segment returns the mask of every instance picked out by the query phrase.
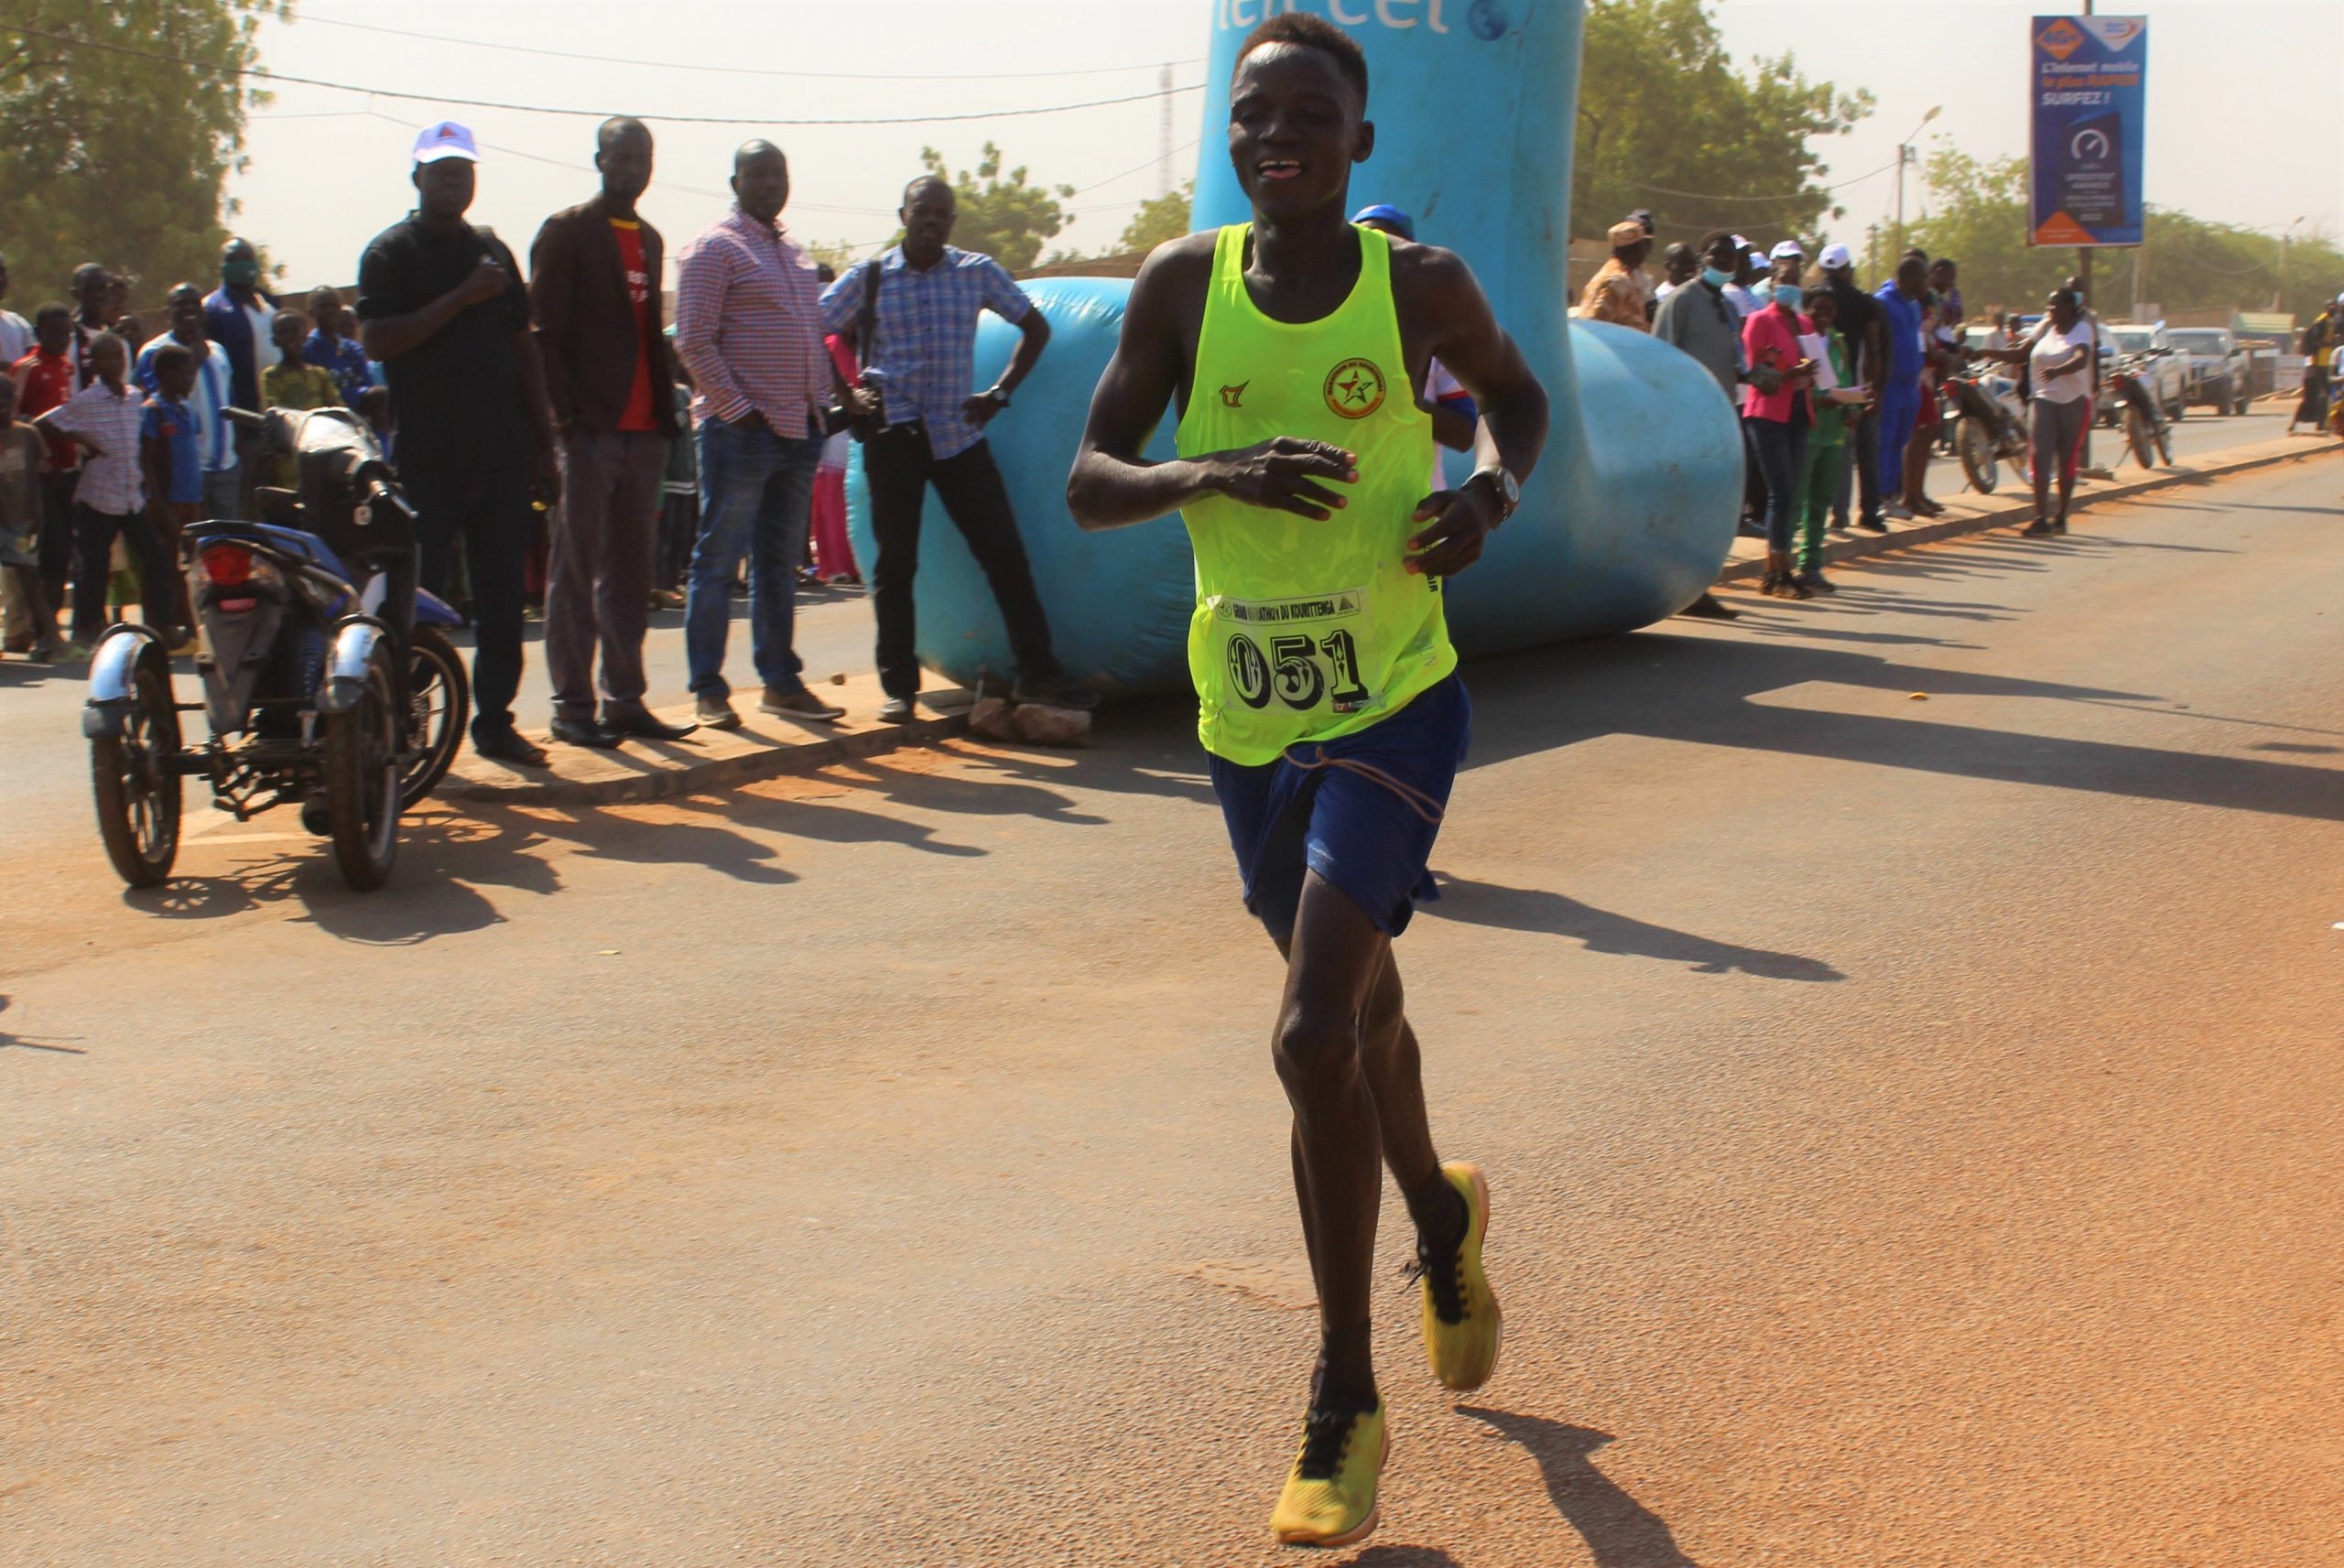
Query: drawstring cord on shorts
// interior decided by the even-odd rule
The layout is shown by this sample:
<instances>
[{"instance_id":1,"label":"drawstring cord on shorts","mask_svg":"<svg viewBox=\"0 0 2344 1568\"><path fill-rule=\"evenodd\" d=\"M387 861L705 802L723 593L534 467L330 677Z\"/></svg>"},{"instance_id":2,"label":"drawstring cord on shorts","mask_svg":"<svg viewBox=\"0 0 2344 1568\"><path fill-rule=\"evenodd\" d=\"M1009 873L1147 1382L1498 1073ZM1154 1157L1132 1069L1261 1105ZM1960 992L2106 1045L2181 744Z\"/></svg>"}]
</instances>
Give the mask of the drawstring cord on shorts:
<instances>
[{"instance_id":1,"label":"drawstring cord on shorts","mask_svg":"<svg viewBox=\"0 0 2344 1568\"><path fill-rule=\"evenodd\" d=\"M1283 753L1284 760L1303 772L1339 767L1386 788L1429 825L1440 827L1446 811L1441 801L1371 764L1351 758L1328 756L1325 746L1319 745L1315 759L1306 761L1290 750Z\"/></svg>"}]
</instances>

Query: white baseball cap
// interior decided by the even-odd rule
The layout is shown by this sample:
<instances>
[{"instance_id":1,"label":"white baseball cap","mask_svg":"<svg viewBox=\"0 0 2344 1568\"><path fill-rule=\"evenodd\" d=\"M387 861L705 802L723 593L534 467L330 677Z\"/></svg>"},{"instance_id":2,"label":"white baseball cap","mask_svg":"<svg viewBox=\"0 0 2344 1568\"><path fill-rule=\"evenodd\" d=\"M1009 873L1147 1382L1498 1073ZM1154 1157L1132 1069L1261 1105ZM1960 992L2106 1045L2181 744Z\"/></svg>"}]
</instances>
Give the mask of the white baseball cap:
<instances>
[{"instance_id":1,"label":"white baseball cap","mask_svg":"<svg viewBox=\"0 0 2344 1568\"><path fill-rule=\"evenodd\" d=\"M1795 239L1788 239L1774 244L1768 258L1776 261L1786 259L1805 259L1805 251L1799 242Z\"/></svg>"},{"instance_id":2,"label":"white baseball cap","mask_svg":"<svg viewBox=\"0 0 2344 1568\"><path fill-rule=\"evenodd\" d=\"M1853 254L1845 243L1835 243L1824 247L1818 259L1819 265L1826 270L1834 270L1853 266Z\"/></svg>"},{"instance_id":3,"label":"white baseball cap","mask_svg":"<svg viewBox=\"0 0 2344 1568\"><path fill-rule=\"evenodd\" d=\"M472 133L464 125L457 122L443 120L425 128L418 135L414 146L413 160L419 165L451 157L475 162L480 161Z\"/></svg>"},{"instance_id":4,"label":"white baseball cap","mask_svg":"<svg viewBox=\"0 0 2344 1568\"><path fill-rule=\"evenodd\" d=\"M1745 237L1738 233L1732 236L1732 243L1737 249L1745 253L1752 252L1754 248L1752 243Z\"/></svg>"}]
</instances>

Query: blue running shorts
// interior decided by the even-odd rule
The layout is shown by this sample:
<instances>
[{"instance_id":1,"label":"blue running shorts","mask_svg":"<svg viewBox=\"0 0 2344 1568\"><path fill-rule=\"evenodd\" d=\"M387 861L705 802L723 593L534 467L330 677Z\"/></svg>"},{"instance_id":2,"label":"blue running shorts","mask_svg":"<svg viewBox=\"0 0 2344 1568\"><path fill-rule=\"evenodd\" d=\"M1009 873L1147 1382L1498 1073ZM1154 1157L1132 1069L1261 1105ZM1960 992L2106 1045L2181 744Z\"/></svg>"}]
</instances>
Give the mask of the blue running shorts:
<instances>
[{"instance_id":1,"label":"blue running shorts","mask_svg":"<svg viewBox=\"0 0 2344 1568\"><path fill-rule=\"evenodd\" d=\"M1242 875L1245 905L1280 943L1292 936L1306 871L1315 871L1351 898L1388 936L1401 935L1413 914L1414 900L1438 898L1427 863L1456 774L1470 745L1471 704L1460 678L1452 674L1391 716L1361 731L1329 741L1297 743L1280 761L1253 767L1209 755L1210 775L1223 812Z\"/></svg>"}]
</instances>

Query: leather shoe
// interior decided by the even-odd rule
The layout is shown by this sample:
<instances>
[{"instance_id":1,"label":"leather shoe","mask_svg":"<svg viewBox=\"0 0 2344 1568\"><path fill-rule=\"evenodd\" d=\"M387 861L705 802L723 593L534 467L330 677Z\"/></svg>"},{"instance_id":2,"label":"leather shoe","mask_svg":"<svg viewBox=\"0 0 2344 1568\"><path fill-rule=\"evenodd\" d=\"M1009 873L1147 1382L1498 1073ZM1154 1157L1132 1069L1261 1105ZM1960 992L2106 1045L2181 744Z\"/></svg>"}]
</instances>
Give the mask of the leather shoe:
<instances>
[{"instance_id":1,"label":"leather shoe","mask_svg":"<svg viewBox=\"0 0 2344 1568\"><path fill-rule=\"evenodd\" d=\"M766 686L758 707L761 713L814 722L831 723L844 717L847 709L825 702L806 687L800 687L793 690Z\"/></svg>"},{"instance_id":2,"label":"leather shoe","mask_svg":"<svg viewBox=\"0 0 2344 1568\"><path fill-rule=\"evenodd\" d=\"M620 745L622 737L613 728L595 719L573 719L558 716L551 720L550 734L553 740L561 743L594 749L611 749Z\"/></svg>"},{"instance_id":3,"label":"leather shoe","mask_svg":"<svg viewBox=\"0 0 2344 1568\"><path fill-rule=\"evenodd\" d=\"M509 728L500 732L474 738L472 747L475 753L486 758L525 767L540 768L550 766L549 759L545 750L527 741L515 730Z\"/></svg>"},{"instance_id":4,"label":"leather shoe","mask_svg":"<svg viewBox=\"0 0 2344 1568\"><path fill-rule=\"evenodd\" d=\"M602 721L603 727L613 735L664 741L677 741L694 733L700 726L698 722L671 723L661 719L647 710L637 709L605 713Z\"/></svg>"}]
</instances>

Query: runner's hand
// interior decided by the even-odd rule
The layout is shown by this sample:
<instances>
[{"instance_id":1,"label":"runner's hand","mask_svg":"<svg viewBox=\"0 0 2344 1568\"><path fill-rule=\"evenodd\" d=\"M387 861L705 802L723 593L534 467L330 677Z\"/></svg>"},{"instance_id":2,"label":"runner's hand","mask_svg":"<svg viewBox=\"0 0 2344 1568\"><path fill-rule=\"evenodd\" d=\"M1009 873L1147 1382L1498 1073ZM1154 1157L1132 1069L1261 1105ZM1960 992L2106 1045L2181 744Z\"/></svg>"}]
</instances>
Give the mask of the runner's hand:
<instances>
[{"instance_id":1,"label":"runner's hand","mask_svg":"<svg viewBox=\"0 0 2344 1568\"><path fill-rule=\"evenodd\" d=\"M1451 577L1480 559L1487 536L1498 524L1498 502L1487 490L1468 486L1433 492L1417 504L1411 521L1432 523L1407 540L1406 570L1434 577Z\"/></svg>"},{"instance_id":2,"label":"runner's hand","mask_svg":"<svg viewBox=\"0 0 2344 1568\"><path fill-rule=\"evenodd\" d=\"M1293 437L1278 437L1247 449L1216 454L1212 460L1218 491L1241 502L1323 521L1348 503L1345 498L1313 481L1321 480L1354 483L1358 478L1355 455L1331 444Z\"/></svg>"}]
</instances>

